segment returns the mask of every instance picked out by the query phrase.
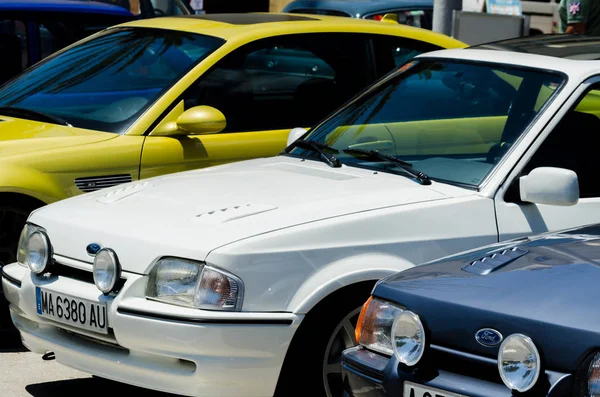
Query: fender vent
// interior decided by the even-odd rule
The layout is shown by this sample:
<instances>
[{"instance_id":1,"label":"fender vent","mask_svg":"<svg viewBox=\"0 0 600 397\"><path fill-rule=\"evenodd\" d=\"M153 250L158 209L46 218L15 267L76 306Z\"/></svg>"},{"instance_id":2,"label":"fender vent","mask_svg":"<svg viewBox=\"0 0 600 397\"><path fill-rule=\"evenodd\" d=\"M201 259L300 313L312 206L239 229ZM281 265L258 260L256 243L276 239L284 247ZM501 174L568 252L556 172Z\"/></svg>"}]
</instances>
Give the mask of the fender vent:
<instances>
[{"instance_id":1,"label":"fender vent","mask_svg":"<svg viewBox=\"0 0 600 397\"><path fill-rule=\"evenodd\" d=\"M132 176L128 174L121 174L119 175L100 176L94 177L90 177L78 178L74 180L75 184L81 191L86 192L90 192L98 190L105 188L112 187L120 184L132 182Z\"/></svg>"}]
</instances>

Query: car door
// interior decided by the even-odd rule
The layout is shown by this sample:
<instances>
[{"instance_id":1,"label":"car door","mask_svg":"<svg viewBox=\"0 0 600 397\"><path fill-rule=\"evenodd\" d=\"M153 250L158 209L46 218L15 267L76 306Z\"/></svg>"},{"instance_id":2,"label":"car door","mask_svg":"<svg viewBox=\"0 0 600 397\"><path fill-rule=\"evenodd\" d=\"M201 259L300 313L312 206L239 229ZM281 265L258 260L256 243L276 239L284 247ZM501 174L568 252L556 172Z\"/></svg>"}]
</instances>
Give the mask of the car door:
<instances>
[{"instance_id":1,"label":"car door","mask_svg":"<svg viewBox=\"0 0 600 397\"><path fill-rule=\"evenodd\" d=\"M198 168L259 157L274 156L285 148L289 131L295 127L311 127L375 79L376 75L372 68L372 57L367 55L368 36L342 33L290 35L260 40L242 47L223 58L186 90L182 97L175 101L163 119L145 140L141 165L141 178L162 174ZM198 135L170 136L158 136L164 126L175 121L184 111L199 106L209 106L222 112L226 120L226 127L218 133Z\"/></svg>"},{"instance_id":2,"label":"car door","mask_svg":"<svg viewBox=\"0 0 600 397\"><path fill-rule=\"evenodd\" d=\"M534 233L553 231L600 222L600 165L597 154L600 146L600 82L597 78L594 82L581 87L577 101L554 127L549 127L549 134L544 138L538 138L513 172L513 176L498 192L495 199L500 241ZM572 170L577 174L579 185L579 201L576 205L565 206L530 203L521 200L520 185L519 178L540 167L553 167ZM547 180L548 185L554 184L554 180Z\"/></svg>"},{"instance_id":3,"label":"car door","mask_svg":"<svg viewBox=\"0 0 600 397\"><path fill-rule=\"evenodd\" d=\"M0 50L3 55L3 60L0 64L0 85L19 74L24 69L29 66L29 60L30 56L28 52L29 43L28 39L31 35L31 23L7 13L8 14L0 14Z\"/></svg>"}]
</instances>

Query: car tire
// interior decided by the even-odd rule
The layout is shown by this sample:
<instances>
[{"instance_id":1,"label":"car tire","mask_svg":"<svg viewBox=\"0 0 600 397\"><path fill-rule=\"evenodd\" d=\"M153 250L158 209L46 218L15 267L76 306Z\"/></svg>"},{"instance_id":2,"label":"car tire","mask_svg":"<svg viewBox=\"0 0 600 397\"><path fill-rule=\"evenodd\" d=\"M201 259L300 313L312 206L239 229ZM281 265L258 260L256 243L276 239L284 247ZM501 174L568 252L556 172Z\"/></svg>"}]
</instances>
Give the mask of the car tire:
<instances>
[{"instance_id":1,"label":"car tire","mask_svg":"<svg viewBox=\"0 0 600 397\"><path fill-rule=\"evenodd\" d=\"M286 356L275 393L275 397L294 396L327 397L341 397L343 393L340 365L341 351L356 344L353 331L362 306L368 298L375 282L366 282L350 286L334 293L321 302L307 314L291 343ZM352 329L349 329L348 321Z\"/></svg>"},{"instance_id":2,"label":"car tire","mask_svg":"<svg viewBox=\"0 0 600 397\"><path fill-rule=\"evenodd\" d=\"M18 242L22 230L31 211L43 205L43 203L38 205L32 200L23 200L18 204L10 202L6 203L0 203L0 265L6 265L15 262ZM3 294L0 294L0 329L13 327L7 302Z\"/></svg>"}]
</instances>

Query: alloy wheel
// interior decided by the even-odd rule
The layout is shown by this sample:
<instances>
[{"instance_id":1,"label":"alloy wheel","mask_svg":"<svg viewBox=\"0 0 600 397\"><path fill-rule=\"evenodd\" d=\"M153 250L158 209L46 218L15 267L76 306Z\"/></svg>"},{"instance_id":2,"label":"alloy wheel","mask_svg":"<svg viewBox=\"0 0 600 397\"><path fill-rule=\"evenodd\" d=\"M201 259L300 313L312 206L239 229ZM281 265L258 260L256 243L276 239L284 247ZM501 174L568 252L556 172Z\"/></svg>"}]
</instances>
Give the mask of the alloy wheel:
<instances>
[{"instance_id":1,"label":"alloy wheel","mask_svg":"<svg viewBox=\"0 0 600 397\"><path fill-rule=\"evenodd\" d=\"M323 361L323 381L326 393L328 397L340 397L343 393L343 388L341 370L341 355L343 350L357 345L354 334L354 332L361 309L360 306L346 315L338 324L334 330L328 342Z\"/></svg>"}]
</instances>

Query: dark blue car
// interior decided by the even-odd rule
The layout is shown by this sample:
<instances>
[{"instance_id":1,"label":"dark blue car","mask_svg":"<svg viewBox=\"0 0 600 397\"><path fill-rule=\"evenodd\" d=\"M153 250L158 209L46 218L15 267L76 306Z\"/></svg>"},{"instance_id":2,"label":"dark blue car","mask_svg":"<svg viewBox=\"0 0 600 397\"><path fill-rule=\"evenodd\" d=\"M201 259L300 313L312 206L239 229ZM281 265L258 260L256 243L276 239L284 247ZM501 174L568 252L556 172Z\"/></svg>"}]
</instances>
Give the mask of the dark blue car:
<instances>
[{"instance_id":1,"label":"dark blue car","mask_svg":"<svg viewBox=\"0 0 600 397\"><path fill-rule=\"evenodd\" d=\"M0 2L0 51L3 60L0 64L0 84L17 75L24 69L36 63L47 56L72 43L100 30L113 25L129 21L136 18L132 13L119 6L89 1L57 0L5 0Z\"/></svg>"},{"instance_id":2,"label":"dark blue car","mask_svg":"<svg viewBox=\"0 0 600 397\"><path fill-rule=\"evenodd\" d=\"M285 7L282 12L339 16L368 19L381 20L385 14L396 14L399 23L432 30L433 0L294 0Z\"/></svg>"},{"instance_id":3,"label":"dark blue car","mask_svg":"<svg viewBox=\"0 0 600 397\"><path fill-rule=\"evenodd\" d=\"M360 315L356 329L359 346L345 350L343 354L342 371L346 393L352 396L437 397L571 396L576 397L600 396L600 321L597 299L600 281L600 224L572 230L510 241L446 258L396 274L378 283Z\"/></svg>"}]
</instances>

